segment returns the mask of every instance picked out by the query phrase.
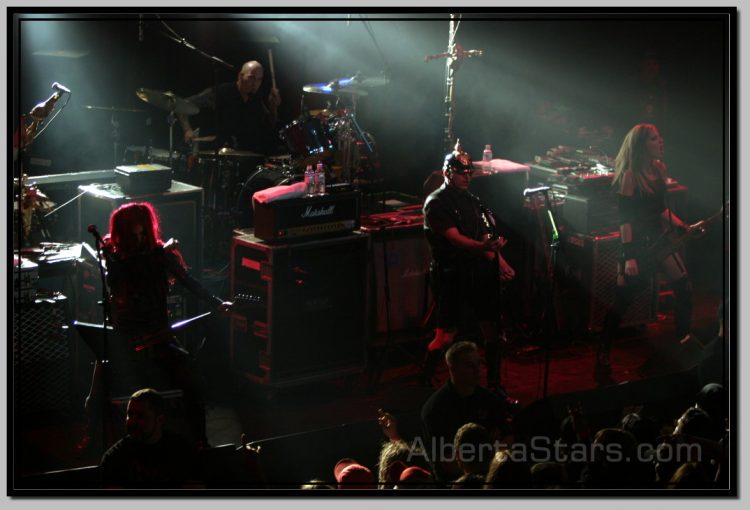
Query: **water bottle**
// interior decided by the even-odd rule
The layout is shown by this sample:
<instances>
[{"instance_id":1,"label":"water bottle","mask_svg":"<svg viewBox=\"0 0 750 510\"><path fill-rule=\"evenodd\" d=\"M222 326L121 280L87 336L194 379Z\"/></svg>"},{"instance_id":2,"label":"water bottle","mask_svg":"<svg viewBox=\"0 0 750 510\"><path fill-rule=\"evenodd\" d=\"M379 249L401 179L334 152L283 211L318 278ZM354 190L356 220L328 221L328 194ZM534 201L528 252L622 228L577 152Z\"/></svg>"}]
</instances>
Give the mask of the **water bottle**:
<instances>
[{"instance_id":1,"label":"water bottle","mask_svg":"<svg viewBox=\"0 0 750 510\"><path fill-rule=\"evenodd\" d=\"M322 162L318 162L315 173L315 195L326 195L326 190L325 186L326 178L325 170Z\"/></svg>"},{"instance_id":2,"label":"water bottle","mask_svg":"<svg viewBox=\"0 0 750 510\"><path fill-rule=\"evenodd\" d=\"M304 173L305 195L310 196L314 195L316 191L315 174L313 170L312 165L307 165L306 169Z\"/></svg>"},{"instance_id":3,"label":"water bottle","mask_svg":"<svg viewBox=\"0 0 750 510\"><path fill-rule=\"evenodd\" d=\"M482 161L486 163L487 169L490 167L493 156L492 150L490 144L487 144L484 149L483 153L482 154Z\"/></svg>"}]
</instances>

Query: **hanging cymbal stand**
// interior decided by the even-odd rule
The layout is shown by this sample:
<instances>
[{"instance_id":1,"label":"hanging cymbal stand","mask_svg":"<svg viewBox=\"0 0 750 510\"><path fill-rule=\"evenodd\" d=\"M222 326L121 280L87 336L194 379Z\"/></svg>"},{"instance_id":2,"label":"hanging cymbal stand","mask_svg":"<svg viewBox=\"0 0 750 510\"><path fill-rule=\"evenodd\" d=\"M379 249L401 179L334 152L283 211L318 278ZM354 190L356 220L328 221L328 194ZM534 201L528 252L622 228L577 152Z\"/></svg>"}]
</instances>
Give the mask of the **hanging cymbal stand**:
<instances>
[{"instance_id":1,"label":"hanging cymbal stand","mask_svg":"<svg viewBox=\"0 0 750 510\"><path fill-rule=\"evenodd\" d=\"M356 116L356 110L357 96L355 93L352 97L352 108L344 114L343 119L342 128L339 135L343 140L344 166L342 172L345 177L353 184L354 176L353 172L355 164L353 159L356 154L352 147L352 143L360 141L364 144L370 156L374 154L374 150L373 146L368 139L368 137L357 121Z\"/></svg>"}]
</instances>

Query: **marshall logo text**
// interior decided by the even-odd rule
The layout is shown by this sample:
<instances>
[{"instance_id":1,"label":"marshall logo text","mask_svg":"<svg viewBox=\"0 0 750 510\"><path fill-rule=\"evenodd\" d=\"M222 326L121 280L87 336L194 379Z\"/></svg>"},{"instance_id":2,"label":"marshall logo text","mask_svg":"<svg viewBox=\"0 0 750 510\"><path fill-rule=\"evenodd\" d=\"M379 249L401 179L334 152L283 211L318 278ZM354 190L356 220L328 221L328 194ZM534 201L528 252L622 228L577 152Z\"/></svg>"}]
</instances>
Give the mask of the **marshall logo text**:
<instances>
[{"instance_id":1,"label":"marshall logo text","mask_svg":"<svg viewBox=\"0 0 750 510\"><path fill-rule=\"evenodd\" d=\"M307 206L305 210L301 215L302 218L311 218L324 216L328 216L332 215L335 209L336 205L331 205L326 207L313 208L313 206Z\"/></svg>"}]
</instances>

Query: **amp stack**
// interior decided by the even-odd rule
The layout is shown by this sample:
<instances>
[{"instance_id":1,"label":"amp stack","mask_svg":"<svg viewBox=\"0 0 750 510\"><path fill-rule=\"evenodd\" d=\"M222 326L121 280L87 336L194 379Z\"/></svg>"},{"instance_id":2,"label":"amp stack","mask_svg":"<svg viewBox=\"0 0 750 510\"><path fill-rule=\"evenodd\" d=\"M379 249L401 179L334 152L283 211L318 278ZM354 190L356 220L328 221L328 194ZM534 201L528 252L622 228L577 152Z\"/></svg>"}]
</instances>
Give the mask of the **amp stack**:
<instances>
[{"instance_id":1,"label":"amp stack","mask_svg":"<svg viewBox=\"0 0 750 510\"><path fill-rule=\"evenodd\" d=\"M349 191L318 196L275 201L255 208L255 229L237 229L232 240L230 290L236 305L230 322L230 362L235 375L254 383L274 387L292 386L364 371L366 363L366 344L369 328L369 269L370 235L359 230L359 194Z\"/></svg>"},{"instance_id":2,"label":"amp stack","mask_svg":"<svg viewBox=\"0 0 750 510\"><path fill-rule=\"evenodd\" d=\"M362 230L372 235L372 248L373 280L375 289L371 312L374 318L375 326L375 338L386 335L411 333L420 329L428 310L429 296L428 273L431 254L423 232L423 217L420 203L401 207L389 212L375 213L362 217Z\"/></svg>"}]
</instances>

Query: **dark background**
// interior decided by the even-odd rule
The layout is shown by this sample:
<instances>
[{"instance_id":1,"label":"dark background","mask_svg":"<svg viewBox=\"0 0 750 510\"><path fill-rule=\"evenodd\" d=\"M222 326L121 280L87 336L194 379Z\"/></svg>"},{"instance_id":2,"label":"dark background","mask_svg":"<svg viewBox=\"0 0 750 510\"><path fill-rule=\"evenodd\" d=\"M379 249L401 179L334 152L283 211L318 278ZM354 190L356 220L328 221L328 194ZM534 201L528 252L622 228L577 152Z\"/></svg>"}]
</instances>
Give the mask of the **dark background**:
<instances>
[{"instance_id":1,"label":"dark background","mask_svg":"<svg viewBox=\"0 0 750 510\"><path fill-rule=\"evenodd\" d=\"M359 123L376 141L387 189L418 195L425 177L441 166L443 150L445 59L424 62L424 57L447 50L449 14L216 14L161 13L162 20L193 45L236 66L231 71L164 37L167 31L154 12L143 12L143 40L139 42L139 16L137 12L94 19L77 13L21 21L19 47L20 110L25 112L50 95L53 80L64 84L74 91L65 111L35 143L30 156L46 161L48 166L26 165L31 176L114 167L112 113L81 108L88 105L143 109L141 113L114 113L114 121L119 123L119 158L127 145L151 145L166 149L170 145L166 113L138 100L134 91L141 87L172 91L186 97L218 81L233 81L242 62L257 58L265 67L264 96L271 84L266 50L273 49L277 81L283 100L280 112L284 124L299 116L303 85L361 73L371 77L390 70L391 84L371 90L357 105ZM488 142L497 157L525 163L558 143L582 147L595 144L614 157L627 130L639 121L655 121L667 142L665 159L672 177L689 187L689 222L713 213L721 205L729 169L726 98L728 87L728 46L726 18L706 15L635 14L588 17L571 12L556 17L538 11L529 13L464 14L455 39L466 49L483 49L484 56L464 60L457 74L455 133L476 160ZM703 242L702 259L714 267L721 261L721 234ZM212 134L210 113L193 118L202 135ZM658 64L658 76L650 83L642 70L648 59ZM328 96L304 95L308 108L322 108ZM657 108L651 116L644 114L644 96L655 93ZM49 54L61 50L79 51L78 59ZM581 137L581 131L606 133L610 136ZM182 131L175 126L175 142L182 142Z\"/></svg>"}]
</instances>

